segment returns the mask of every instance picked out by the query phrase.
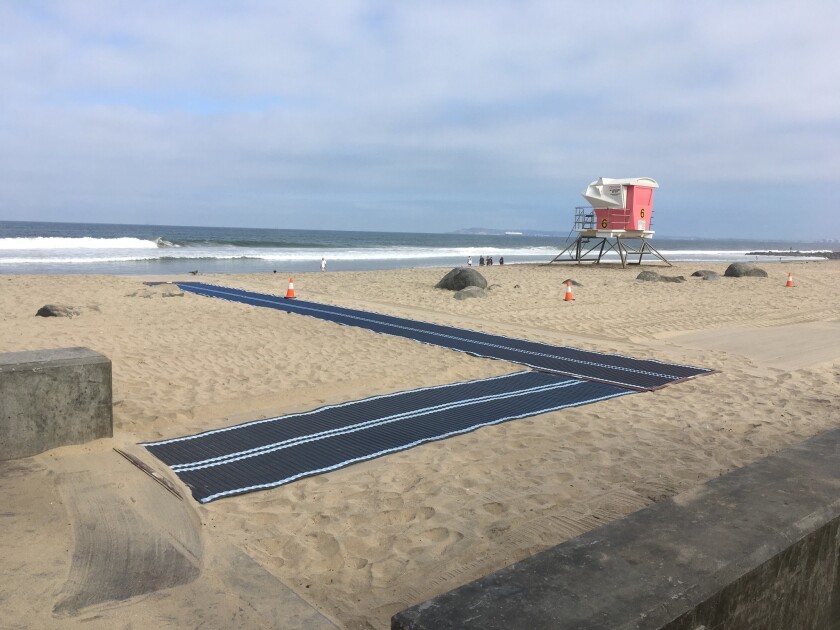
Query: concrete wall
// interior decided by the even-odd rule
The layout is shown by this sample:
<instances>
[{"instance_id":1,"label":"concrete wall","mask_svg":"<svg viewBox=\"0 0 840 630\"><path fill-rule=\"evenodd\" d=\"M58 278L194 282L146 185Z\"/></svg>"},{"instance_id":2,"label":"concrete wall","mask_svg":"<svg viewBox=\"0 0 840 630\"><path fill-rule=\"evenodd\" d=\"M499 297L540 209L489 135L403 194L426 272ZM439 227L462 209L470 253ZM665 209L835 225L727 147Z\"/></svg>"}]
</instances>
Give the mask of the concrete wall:
<instances>
[{"instance_id":1,"label":"concrete wall","mask_svg":"<svg viewBox=\"0 0 840 630\"><path fill-rule=\"evenodd\" d=\"M840 629L840 429L835 429L716 479L693 491L656 504L393 616L392 628L408 630L456 628L503 629L507 630L545 628L708 630L738 629L821 630Z\"/></svg>"},{"instance_id":2,"label":"concrete wall","mask_svg":"<svg viewBox=\"0 0 840 630\"><path fill-rule=\"evenodd\" d=\"M840 582L838 570L838 552L840 548L840 519L835 518L742 577L737 579L691 610L664 626L665 630L721 630L729 628L765 628L840 629Z\"/></svg>"},{"instance_id":3,"label":"concrete wall","mask_svg":"<svg viewBox=\"0 0 840 630\"><path fill-rule=\"evenodd\" d=\"M82 443L99 438L113 436L111 363L107 357L86 348L63 348L58 349L0 354L0 460L27 457L59 446Z\"/></svg>"}]
</instances>

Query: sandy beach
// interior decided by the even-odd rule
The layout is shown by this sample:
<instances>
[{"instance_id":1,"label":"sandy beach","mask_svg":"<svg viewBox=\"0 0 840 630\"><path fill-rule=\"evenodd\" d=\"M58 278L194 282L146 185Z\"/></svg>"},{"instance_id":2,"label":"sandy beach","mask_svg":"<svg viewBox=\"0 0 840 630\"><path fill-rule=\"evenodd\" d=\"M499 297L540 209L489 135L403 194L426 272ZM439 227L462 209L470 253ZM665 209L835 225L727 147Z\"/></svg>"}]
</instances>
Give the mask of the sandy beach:
<instances>
[{"instance_id":1,"label":"sandy beach","mask_svg":"<svg viewBox=\"0 0 840 630\"><path fill-rule=\"evenodd\" d=\"M575 347L713 368L715 373L661 389L493 426L265 491L198 505L172 472L136 443L179 436L373 395L517 372L521 367L305 317L182 293L172 285L145 286L146 278L103 276L0 276L0 353L82 345L108 356L113 364L114 437L0 464L0 544L10 552L0 557L0 626L14 628L209 627L317 627L324 620L340 628L388 628L394 613L840 424L840 261L767 263L768 278L689 279L683 283L648 283L635 280L639 267L552 265L507 265L480 269L491 285L486 298L460 301L433 286L448 269L296 274L296 295L305 299ZM157 531L188 561L168 588L130 597L95 581L97 542L127 532L140 538ZM289 275L197 275L204 282L283 295ZM186 498L179 502L113 451L114 446L135 455L177 484ZM682 263L671 268L644 266L664 274L688 276L700 268L723 273L726 263ZM40 318L34 314L44 304L73 305L80 313L73 318ZM563 302L566 277L579 281L574 302ZM288 596L288 616L271 604L280 589ZM797 286L784 287L790 271Z\"/></svg>"}]
</instances>

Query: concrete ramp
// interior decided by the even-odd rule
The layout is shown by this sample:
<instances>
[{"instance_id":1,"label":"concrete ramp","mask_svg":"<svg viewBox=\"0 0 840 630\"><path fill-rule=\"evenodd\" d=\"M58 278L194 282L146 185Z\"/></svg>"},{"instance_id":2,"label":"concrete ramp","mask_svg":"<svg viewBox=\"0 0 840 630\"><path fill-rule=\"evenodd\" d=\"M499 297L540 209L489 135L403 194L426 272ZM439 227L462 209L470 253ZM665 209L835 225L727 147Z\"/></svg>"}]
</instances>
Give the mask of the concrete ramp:
<instances>
[{"instance_id":1,"label":"concrete ramp","mask_svg":"<svg viewBox=\"0 0 840 630\"><path fill-rule=\"evenodd\" d=\"M191 500L180 501L152 479L112 450L111 440L51 451L34 458L0 462L0 600L5 627L55 628L82 627L91 630L111 630L115 628L200 628L208 630L228 630L232 628L282 628L290 630L335 630L334 624L291 588L272 575L239 548L205 530ZM130 452L130 446L118 445Z\"/></svg>"},{"instance_id":2,"label":"concrete ramp","mask_svg":"<svg viewBox=\"0 0 840 630\"><path fill-rule=\"evenodd\" d=\"M759 328L751 327L738 327L690 332L667 337L668 341L678 345L693 348L717 350L746 357L761 365L789 371L797 370L828 361L836 361L840 356L840 320L811 322Z\"/></svg>"},{"instance_id":3,"label":"concrete ramp","mask_svg":"<svg viewBox=\"0 0 840 630\"><path fill-rule=\"evenodd\" d=\"M86 607L110 601L118 601L188 583L200 576L202 559L202 544L198 522L186 503L149 483L144 492L136 492L130 497L125 496L110 479L103 479L96 472L95 459L102 458L114 459L116 454L107 452L97 457L86 458L88 470L61 472L57 480L58 489L72 523L74 534L74 546L69 574L53 611L60 615L71 615Z\"/></svg>"}]
</instances>

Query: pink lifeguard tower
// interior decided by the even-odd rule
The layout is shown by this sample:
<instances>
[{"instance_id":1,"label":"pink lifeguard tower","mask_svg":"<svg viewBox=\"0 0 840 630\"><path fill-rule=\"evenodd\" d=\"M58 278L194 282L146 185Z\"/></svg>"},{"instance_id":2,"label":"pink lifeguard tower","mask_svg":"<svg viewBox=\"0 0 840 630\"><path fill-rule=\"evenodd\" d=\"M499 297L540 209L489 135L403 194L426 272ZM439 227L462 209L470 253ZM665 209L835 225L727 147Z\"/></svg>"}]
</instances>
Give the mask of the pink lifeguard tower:
<instances>
[{"instance_id":1,"label":"pink lifeguard tower","mask_svg":"<svg viewBox=\"0 0 840 630\"><path fill-rule=\"evenodd\" d=\"M617 252L623 268L628 264L640 264L644 255L653 255L670 266L670 264L650 243L655 231L650 229L653 213L654 189L660 187L656 181L648 177L617 179L602 177L589 184L582 194L592 207L576 207L574 230L578 232L578 238L550 262L558 261L564 258L571 261L600 263L604 255L611 251ZM638 254L638 261L628 262L630 257Z\"/></svg>"}]
</instances>

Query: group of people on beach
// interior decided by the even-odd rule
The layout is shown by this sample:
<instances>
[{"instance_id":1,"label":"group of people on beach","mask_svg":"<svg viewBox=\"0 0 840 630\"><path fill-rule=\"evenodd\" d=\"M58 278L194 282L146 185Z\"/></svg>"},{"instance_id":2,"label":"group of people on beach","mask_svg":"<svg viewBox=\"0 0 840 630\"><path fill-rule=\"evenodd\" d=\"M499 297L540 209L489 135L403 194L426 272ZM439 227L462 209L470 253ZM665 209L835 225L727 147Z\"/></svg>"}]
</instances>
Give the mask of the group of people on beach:
<instances>
[{"instance_id":1,"label":"group of people on beach","mask_svg":"<svg viewBox=\"0 0 840 630\"><path fill-rule=\"evenodd\" d=\"M492 256L485 257L483 255L479 257L479 266L491 266L494 264ZM320 263L320 269L322 272L326 271L326 260L323 256ZM472 257L468 255L467 262L467 266L472 267L473 265ZM504 257L500 256L498 263L500 265L504 265Z\"/></svg>"},{"instance_id":2,"label":"group of people on beach","mask_svg":"<svg viewBox=\"0 0 840 630\"><path fill-rule=\"evenodd\" d=\"M483 255L479 257L479 266L491 266L494 264L492 256L485 257ZM473 265L471 256L468 256L467 261L467 266L471 267ZM504 258L503 256L499 258L499 264L504 266Z\"/></svg>"}]
</instances>

